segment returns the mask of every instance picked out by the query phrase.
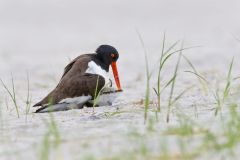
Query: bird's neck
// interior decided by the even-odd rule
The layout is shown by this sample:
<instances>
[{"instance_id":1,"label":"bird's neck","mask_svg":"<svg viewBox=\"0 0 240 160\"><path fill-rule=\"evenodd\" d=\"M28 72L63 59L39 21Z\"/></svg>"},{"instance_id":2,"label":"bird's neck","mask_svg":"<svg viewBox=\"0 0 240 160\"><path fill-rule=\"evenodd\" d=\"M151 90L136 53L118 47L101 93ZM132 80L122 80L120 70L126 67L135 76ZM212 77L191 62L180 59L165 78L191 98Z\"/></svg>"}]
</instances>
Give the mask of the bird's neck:
<instances>
[{"instance_id":1,"label":"bird's neck","mask_svg":"<svg viewBox=\"0 0 240 160\"><path fill-rule=\"evenodd\" d=\"M94 62L107 72L109 72L109 68L110 64L106 64L106 62L104 62L104 60L99 56L98 55L97 53L94 59Z\"/></svg>"}]
</instances>

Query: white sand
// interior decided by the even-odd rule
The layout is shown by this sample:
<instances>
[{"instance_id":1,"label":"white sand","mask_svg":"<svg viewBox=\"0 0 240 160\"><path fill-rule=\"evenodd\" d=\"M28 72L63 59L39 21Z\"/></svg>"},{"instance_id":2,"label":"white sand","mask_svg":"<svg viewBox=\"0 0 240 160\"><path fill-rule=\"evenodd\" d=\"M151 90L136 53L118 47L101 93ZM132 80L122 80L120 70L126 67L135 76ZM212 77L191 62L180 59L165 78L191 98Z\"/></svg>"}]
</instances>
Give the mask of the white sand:
<instances>
[{"instance_id":1,"label":"white sand","mask_svg":"<svg viewBox=\"0 0 240 160\"><path fill-rule=\"evenodd\" d=\"M159 114L160 122L154 124L155 132L150 132L146 129L148 125L143 125L143 120L144 109L143 104L137 103L144 98L145 90L145 67L143 50L136 32L137 27L143 38L148 52L150 67L152 69L160 55L163 32L167 32L167 45L169 46L177 40L185 40L185 47L202 45L202 47L189 50L184 53L201 73L210 81L212 89L216 80L225 81L229 63L234 55L235 61L233 71L234 75L238 75L240 44L235 38L240 36L240 23L238 19L240 12L240 2L236 0L225 1L209 0L196 1L184 0L173 0L129 1L125 0L111 1L104 0L100 1L51 1L43 0L36 2L26 0L18 1L0 0L0 76L7 85L11 87L11 73L13 74L20 113L20 118L17 118L16 112L10 98L1 86L0 91L0 159L40 159L44 137L49 129L45 122L49 120L49 114L33 114L34 108L30 108L30 113L25 122L25 103L27 95L27 71L30 78L30 92L32 104L37 102L56 86L66 64L72 59L83 53L93 52L99 44L111 44L119 50L120 56L118 63L120 78L124 92L119 95L116 106L95 108L95 114L92 116L92 108L53 113L54 119L60 132L61 144L57 149L51 149L51 159L84 159L88 157L102 158L115 156L124 158L129 153L141 154L141 146L146 146L151 154L162 154L164 146L168 148L171 154L179 153L178 140L176 136L164 136L162 132L172 126L179 126L179 121L176 115L178 109L202 125L207 127L216 132L219 127L219 118L214 117L215 102L212 95L204 96L199 89L199 82L194 76L182 71L191 69L185 62L181 64L179 77L177 81L175 90L176 95L186 88L192 85L198 86L186 94L173 109L170 124L165 123L166 116L168 91L162 96L163 106L163 112ZM175 59L166 65L164 72L165 81L171 75L175 65ZM227 154L223 153L210 153L198 158L203 159L209 156L216 159ZM156 74L151 82L151 88L156 85ZM151 100L157 101L151 89ZM194 106L197 106L198 118L195 114ZM150 110L149 116L154 118L154 113ZM110 116L117 111L121 113ZM194 143L200 142L196 137ZM195 144L191 143L188 148ZM235 83L235 88L239 85Z\"/></svg>"}]
</instances>

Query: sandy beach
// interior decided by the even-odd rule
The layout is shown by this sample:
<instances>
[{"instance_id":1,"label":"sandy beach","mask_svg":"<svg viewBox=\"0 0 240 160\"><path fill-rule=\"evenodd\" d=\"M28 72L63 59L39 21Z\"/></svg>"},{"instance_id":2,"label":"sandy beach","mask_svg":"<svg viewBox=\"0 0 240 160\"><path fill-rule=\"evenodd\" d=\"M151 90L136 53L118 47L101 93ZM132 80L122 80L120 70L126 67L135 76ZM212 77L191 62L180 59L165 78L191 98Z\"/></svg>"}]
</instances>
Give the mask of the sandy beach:
<instances>
[{"instance_id":1,"label":"sandy beach","mask_svg":"<svg viewBox=\"0 0 240 160\"><path fill-rule=\"evenodd\" d=\"M100 1L93 0L85 1L49 1L45 0L33 2L29 0L18 1L10 0L0 0L0 77L3 83L0 87L0 160L38 159L42 160L53 159L72 160L87 159L91 160L100 159L137 159L141 160L150 159L238 159L240 143L239 77L240 39L240 23L237 18L240 13L240 2L236 0L225 1L209 0L195 1L185 0L181 1L173 0L166 1L162 0L138 1L117 0L113 1L106 0ZM30 107L40 100L56 86L62 75L64 67L73 59L82 54L95 52L96 48L102 44L109 44L115 46L119 52L118 69L123 91L118 96L112 106L104 106L93 108L77 109L61 112L34 114L35 108ZM177 52L167 60L161 73L161 90L167 84L174 74L179 56L182 55L178 68L175 82L168 85L161 94L161 112L157 112L157 96L152 88L157 88L157 82L160 56L162 51L164 32L165 34L165 51L171 47L171 53L185 48L182 52ZM149 70L153 73L149 82L149 101L147 113L147 119L144 120L147 80L146 72L145 53L147 53ZM16 104L12 100L4 85L8 88L13 96L15 95ZM168 111L170 111L170 121L166 122ZM188 59L197 71L188 62L184 57ZM16 105L19 112L19 118L16 109ZM141 37L145 45L141 44ZM174 103L169 106L170 101Z\"/></svg>"}]
</instances>

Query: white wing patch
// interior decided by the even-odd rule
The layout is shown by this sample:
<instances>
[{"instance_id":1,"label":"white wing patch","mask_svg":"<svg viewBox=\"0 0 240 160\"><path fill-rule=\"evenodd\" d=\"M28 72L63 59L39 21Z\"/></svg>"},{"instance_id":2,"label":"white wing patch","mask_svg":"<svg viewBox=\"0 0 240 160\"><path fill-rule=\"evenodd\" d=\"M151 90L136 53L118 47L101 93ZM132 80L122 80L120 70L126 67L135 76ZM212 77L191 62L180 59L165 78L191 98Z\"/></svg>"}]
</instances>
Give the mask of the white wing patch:
<instances>
[{"instance_id":1,"label":"white wing patch","mask_svg":"<svg viewBox=\"0 0 240 160\"><path fill-rule=\"evenodd\" d=\"M111 81L110 83L108 72L107 72L98 65L93 61L91 61L88 63L88 67L85 73L94 74L96 74L102 76L105 80L105 85L104 85L105 87L109 85L111 85Z\"/></svg>"},{"instance_id":2,"label":"white wing patch","mask_svg":"<svg viewBox=\"0 0 240 160\"><path fill-rule=\"evenodd\" d=\"M59 103L72 103L79 104L87 102L88 100L92 98L89 94L88 96L83 96L71 98L67 98L60 101Z\"/></svg>"},{"instance_id":3,"label":"white wing patch","mask_svg":"<svg viewBox=\"0 0 240 160\"><path fill-rule=\"evenodd\" d=\"M67 98L62 100L58 103L54 105L51 105L45 108L38 112L41 113L56 111L62 111L71 109L75 109L82 108L84 104L92 98L89 94L88 96L83 96L71 98Z\"/></svg>"}]
</instances>

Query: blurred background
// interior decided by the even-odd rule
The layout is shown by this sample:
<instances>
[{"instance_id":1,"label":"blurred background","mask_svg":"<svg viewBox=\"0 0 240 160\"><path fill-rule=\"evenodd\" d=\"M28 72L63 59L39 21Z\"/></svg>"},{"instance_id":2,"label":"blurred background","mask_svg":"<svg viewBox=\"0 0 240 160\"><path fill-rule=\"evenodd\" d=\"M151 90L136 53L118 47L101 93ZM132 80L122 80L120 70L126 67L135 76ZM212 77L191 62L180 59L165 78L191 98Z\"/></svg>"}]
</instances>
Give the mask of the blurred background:
<instances>
[{"instance_id":1,"label":"blurred background","mask_svg":"<svg viewBox=\"0 0 240 160\"><path fill-rule=\"evenodd\" d=\"M70 60L84 53L94 52L99 45L104 44L112 45L118 49L120 56L118 63L119 75L124 91L119 100L123 105L119 107L124 114L114 116L111 120L105 115L117 112L114 107L97 107L96 118L92 116L92 108L59 113L54 115L63 139L63 148L60 152L70 159L68 154L72 154L75 159L82 155L79 150L95 156L116 153L120 147L128 151L131 144L143 145L141 139L130 141L125 137L133 130L140 133L144 131L143 118L143 101L145 93L145 71L144 50L140 42L137 30L141 35L148 54L150 70L157 63L161 53L163 35L166 31L166 47L179 40L184 40L184 47L201 46L184 52L200 73L206 74L208 79L214 81L213 74L220 73L226 77L230 62L233 56L235 57L233 72L239 75L240 41L240 22L238 18L240 14L240 0L128 0L0 0L0 77L11 90L11 81L12 75L16 86L16 94L20 112L20 119L17 118L14 107L9 96L1 85L0 90L0 110L0 116L4 114L2 123L5 128L2 133L10 137L7 142L2 135L4 142L0 146L0 156L9 160L11 155L16 160L16 155L21 159L34 159L40 150L38 146L44 142L44 136L48 131L44 118L48 118L47 114L37 116L31 113L35 110L31 106L28 123L26 123L25 114L26 97L30 91L30 96L32 104L38 101L56 86L60 78L64 68ZM192 114L194 104L201 106L204 111L202 115L212 114L213 103L210 101L213 97L202 98L200 92L196 88L196 94L192 90L182 101L182 109L186 108ZM182 92L189 84L199 84L195 76L184 74L181 69L182 75L178 80L176 87L177 92ZM156 139L151 139L150 150L159 152L159 148L155 146L162 137L165 143L166 137L159 136L161 132L156 132ZM164 69L164 75L171 76L176 63L174 59L169 61ZM203 115L203 126L214 121ZM157 128L161 130L168 127L163 119ZM154 94L152 87L156 86L156 81L151 79L151 93ZM176 147L170 143L170 155ZM27 73L30 80L30 90L27 85ZM172 123L179 124L175 116ZM167 102L166 94L162 101ZM185 67L186 63L181 63L181 67ZM164 113L160 118L166 118ZM223 133L220 129L218 133ZM152 134L147 134L152 138ZM187 70L192 69L188 66Z\"/></svg>"},{"instance_id":2,"label":"blurred background","mask_svg":"<svg viewBox=\"0 0 240 160\"><path fill-rule=\"evenodd\" d=\"M47 68L53 64L58 62L60 57L73 58L81 53L92 52L101 44L109 44L115 46L119 51L121 55L120 62L125 65L136 63L134 57L139 57L142 63L144 63L142 49L136 31L137 28L142 36L145 42L150 55L154 56L160 53L163 32L165 31L170 42L181 39L185 39L185 44L189 46L194 45L203 45L205 48L197 49L195 55L196 59L207 58L203 55L217 53L233 54L240 49L237 41L233 36L240 37L240 23L237 18L240 12L240 2L236 0L223 1L213 0L191 1L193 0L144 0L140 1L136 0L90 0L86 1L80 0L43 0L39 1L25 0L0 0L0 74L7 73L17 70L30 70L36 66L41 69L39 65L44 62Z\"/></svg>"}]
</instances>

